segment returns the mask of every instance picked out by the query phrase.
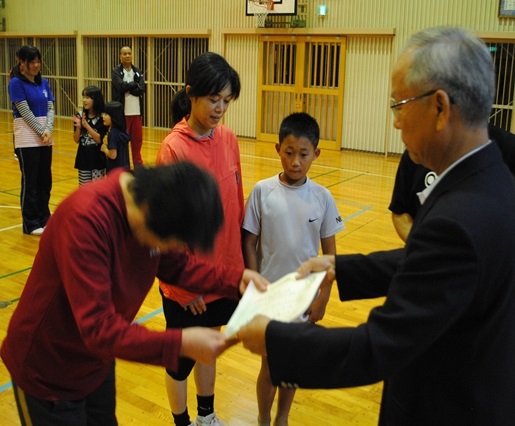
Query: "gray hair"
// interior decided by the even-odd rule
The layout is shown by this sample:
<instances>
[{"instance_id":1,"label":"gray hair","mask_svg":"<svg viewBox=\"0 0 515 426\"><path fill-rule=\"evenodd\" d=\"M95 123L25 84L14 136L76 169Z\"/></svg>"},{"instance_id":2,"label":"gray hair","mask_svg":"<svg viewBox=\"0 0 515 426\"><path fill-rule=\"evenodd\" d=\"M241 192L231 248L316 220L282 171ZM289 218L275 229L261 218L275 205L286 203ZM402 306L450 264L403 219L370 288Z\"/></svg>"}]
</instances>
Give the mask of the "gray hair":
<instances>
[{"instance_id":1,"label":"gray hair","mask_svg":"<svg viewBox=\"0 0 515 426\"><path fill-rule=\"evenodd\" d=\"M411 65L406 74L406 84L411 87L415 86L420 89L428 90L435 89L442 89L448 94L459 111L465 123L473 127L486 125L490 114L495 95L495 74L493 61L491 55L483 41L474 35L462 29L454 27L437 27L427 29L413 35L408 41L402 53L411 54Z\"/></svg>"}]
</instances>

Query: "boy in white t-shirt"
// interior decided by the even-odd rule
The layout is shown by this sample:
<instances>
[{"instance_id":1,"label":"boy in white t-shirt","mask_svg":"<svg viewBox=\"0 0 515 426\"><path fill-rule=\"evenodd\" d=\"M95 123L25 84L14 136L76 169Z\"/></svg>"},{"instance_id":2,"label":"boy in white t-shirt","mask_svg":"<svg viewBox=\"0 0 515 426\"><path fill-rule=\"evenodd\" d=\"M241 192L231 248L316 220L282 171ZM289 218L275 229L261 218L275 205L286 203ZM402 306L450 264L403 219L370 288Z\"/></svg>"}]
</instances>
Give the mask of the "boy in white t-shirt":
<instances>
[{"instance_id":1,"label":"boy in white t-shirt","mask_svg":"<svg viewBox=\"0 0 515 426\"><path fill-rule=\"evenodd\" d=\"M328 189L310 180L307 175L312 163L321 154L318 146L320 129L316 120L306 113L293 113L282 120L279 133L279 142L275 148L281 159L283 171L278 175L259 181L253 189L247 201L243 229L243 250L246 267L258 271L272 283L284 275L296 270L302 263L312 257L317 256L321 245L323 254L336 254L335 234L345 228L333 198ZM269 374L267 358L262 356L262 363L256 386L259 413L258 422L260 426L269 426L271 421L271 410L277 387L273 385ZM293 401L295 390L279 388L278 405L274 426L287 426L289 412ZM310 323L322 319L330 294L330 288L321 288L320 294L308 310Z\"/></svg>"}]
</instances>

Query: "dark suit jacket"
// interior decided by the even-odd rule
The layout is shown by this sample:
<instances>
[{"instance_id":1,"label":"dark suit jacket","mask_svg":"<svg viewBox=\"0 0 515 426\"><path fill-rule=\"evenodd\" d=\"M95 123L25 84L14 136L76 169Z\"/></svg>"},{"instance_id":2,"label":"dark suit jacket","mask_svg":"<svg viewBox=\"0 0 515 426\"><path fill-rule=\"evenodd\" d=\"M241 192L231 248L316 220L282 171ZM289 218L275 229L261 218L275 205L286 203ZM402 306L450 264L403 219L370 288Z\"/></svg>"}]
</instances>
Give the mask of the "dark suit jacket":
<instances>
[{"instance_id":1,"label":"dark suit jacket","mask_svg":"<svg viewBox=\"0 0 515 426\"><path fill-rule=\"evenodd\" d=\"M308 388L333 388L363 385L385 380L380 417L381 425L515 425L515 182L503 161L497 145L490 144L454 168L439 182L418 213L405 248L389 252L379 252L367 256L359 255L337 256L336 277L341 300L386 296L384 305L372 310L368 322L355 328L328 329L315 325L270 323L266 332L268 361L274 384L289 383Z\"/></svg>"},{"instance_id":2,"label":"dark suit jacket","mask_svg":"<svg viewBox=\"0 0 515 426\"><path fill-rule=\"evenodd\" d=\"M488 124L488 130L490 139L496 142L501 152L504 161L507 165L513 175L515 176L515 135L512 133L491 124Z\"/></svg>"}]
</instances>

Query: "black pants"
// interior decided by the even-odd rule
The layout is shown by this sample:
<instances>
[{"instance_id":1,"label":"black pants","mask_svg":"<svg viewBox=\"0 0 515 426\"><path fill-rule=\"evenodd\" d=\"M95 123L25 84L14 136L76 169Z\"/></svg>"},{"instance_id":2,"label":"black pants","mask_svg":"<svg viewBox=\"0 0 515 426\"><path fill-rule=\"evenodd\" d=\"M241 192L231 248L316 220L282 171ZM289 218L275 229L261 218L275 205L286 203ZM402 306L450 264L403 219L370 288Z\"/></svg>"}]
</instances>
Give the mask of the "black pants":
<instances>
[{"instance_id":1,"label":"black pants","mask_svg":"<svg viewBox=\"0 0 515 426\"><path fill-rule=\"evenodd\" d=\"M52 184L52 175L51 171L52 155L52 146L43 146L42 147L16 148L15 151L18 157L21 174L21 187L20 200L23 222L23 232L29 234L36 229L45 227L50 217L49 203Z\"/></svg>"},{"instance_id":2,"label":"black pants","mask_svg":"<svg viewBox=\"0 0 515 426\"><path fill-rule=\"evenodd\" d=\"M116 400L115 399L115 387L114 362L113 367L109 375L99 388L84 398L79 400L69 401L48 401L36 398L27 394L13 383L13 387L20 420L22 426L46 426L50 425L55 426L117 426L117 421L115 411Z\"/></svg>"}]
</instances>

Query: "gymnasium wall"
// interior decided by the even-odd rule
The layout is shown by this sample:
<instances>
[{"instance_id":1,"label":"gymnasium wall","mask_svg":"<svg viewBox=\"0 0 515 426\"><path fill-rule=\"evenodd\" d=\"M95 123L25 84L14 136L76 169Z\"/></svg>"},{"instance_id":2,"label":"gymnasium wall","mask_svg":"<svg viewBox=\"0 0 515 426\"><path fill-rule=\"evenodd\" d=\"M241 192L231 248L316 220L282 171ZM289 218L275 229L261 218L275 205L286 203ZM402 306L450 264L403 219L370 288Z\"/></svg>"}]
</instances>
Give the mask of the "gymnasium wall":
<instances>
[{"instance_id":1,"label":"gymnasium wall","mask_svg":"<svg viewBox=\"0 0 515 426\"><path fill-rule=\"evenodd\" d=\"M448 24L462 26L477 32L486 38L514 40L515 19L498 18L499 0L369 0L301 0L305 5L306 30L315 32L340 32L347 37L347 43L342 148L386 153L400 153L403 148L398 133L392 129L388 108L389 90L389 72L400 48L411 33L425 27ZM20 34L77 34L103 33L125 35L137 34L144 35L202 31L210 30L210 49L226 55L229 61L241 74L243 87L242 95L227 116L226 123L235 129L237 134L252 137L255 133L255 107L256 63L258 44L255 18L245 15L245 0L108 0L50 0L35 2L31 0L5 0L5 8L0 9L0 19L5 17L7 35ZM393 29L394 37L373 35L375 29ZM317 15L318 4L327 5L327 15L322 18Z\"/></svg>"}]
</instances>

